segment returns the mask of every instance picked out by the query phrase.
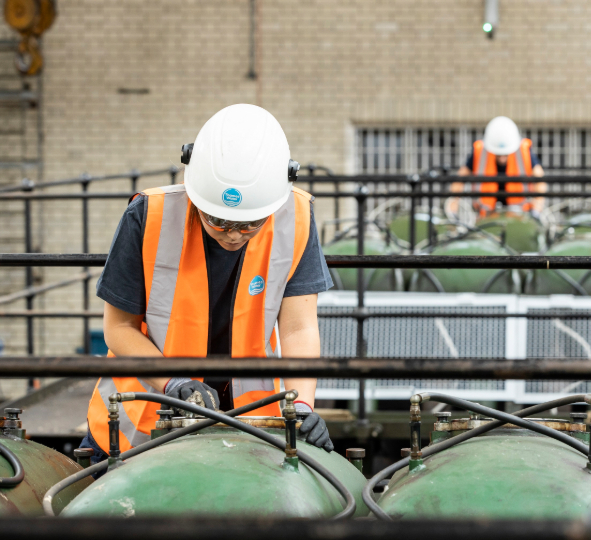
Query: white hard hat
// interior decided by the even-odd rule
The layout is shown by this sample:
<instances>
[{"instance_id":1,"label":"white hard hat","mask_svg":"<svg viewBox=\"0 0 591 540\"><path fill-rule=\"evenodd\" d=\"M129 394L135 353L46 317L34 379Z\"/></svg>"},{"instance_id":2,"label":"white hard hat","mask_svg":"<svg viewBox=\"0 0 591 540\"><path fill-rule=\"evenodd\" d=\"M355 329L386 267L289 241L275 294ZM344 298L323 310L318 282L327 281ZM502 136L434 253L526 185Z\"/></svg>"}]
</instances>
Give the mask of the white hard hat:
<instances>
[{"instance_id":1,"label":"white hard hat","mask_svg":"<svg viewBox=\"0 0 591 540\"><path fill-rule=\"evenodd\" d=\"M269 216L281 207L287 199L293 186L288 177L288 167L292 170L297 163L291 161L288 143L284 132L277 120L267 111L254 105L237 104L222 109L206 122L196 138L185 172L185 185L187 193L193 204L206 213L222 219L234 221L253 221ZM289 177L295 179L297 168Z\"/></svg>"},{"instance_id":2,"label":"white hard hat","mask_svg":"<svg viewBox=\"0 0 591 540\"><path fill-rule=\"evenodd\" d=\"M484 148L490 153L496 155L507 155L515 153L519 149L521 142L521 137L517 126L510 118L503 116L498 116L490 121L485 129L484 138Z\"/></svg>"}]
</instances>

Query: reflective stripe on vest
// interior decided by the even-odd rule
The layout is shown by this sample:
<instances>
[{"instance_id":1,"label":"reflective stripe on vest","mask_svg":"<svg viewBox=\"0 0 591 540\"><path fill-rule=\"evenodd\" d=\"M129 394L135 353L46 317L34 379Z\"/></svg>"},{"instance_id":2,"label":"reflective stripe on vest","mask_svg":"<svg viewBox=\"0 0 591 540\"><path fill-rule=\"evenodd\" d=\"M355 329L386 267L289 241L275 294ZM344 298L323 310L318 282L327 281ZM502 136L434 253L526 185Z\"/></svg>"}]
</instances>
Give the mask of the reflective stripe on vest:
<instances>
[{"instance_id":1,"label":"reflective stripe on vest","mask_svg":"<svg viewBox=\"0 0 591 540\"><path fill-rule=\"evenodd\" d=\"M165 196L163 202L162 231L166 231L165 235L160 233L152 281L152 285L147 304L147 309L145 320L148 330L148 334L161 352L163 351L173 304L181 254L183 245L184 231L187 214L187 202L184 193L184 186L177 185L160 188L164 193L179 194L179 196Z\"/></svg>"},{"instance_id":2,"label":"reflective stripe on vest","mask_svg":"<svg viewBox=\"0 0 591 540\"><path fill-rule=\"evenodd\" d=\"M530 151L531 145L531 140L527 139L522 139L519 150L508 156L506 171L506 176L531 176L532 172ZM478 176L497 176L496 155L488 153L484 146L483 141L475 141L473 147L474 151L473 156L473 173ZM497 199L495 196L478 198L477 205L483 210L493 211L496 205ZM528 186L520 182L506 182L505 187L505 191L510 192L522 192L527 191ZM528 210L530 206L525 197L507 197L507 205L521 205L524 210ZM485 182L475 187L481 191L493 193L498 191L498 182Z\"/></svg>"},{"instance_id":3,"label":"reflective stripe on vest","mask_svg":"<svg viewBox=\"0 0 591 540\"><path fill-rule=\"evenodd\" d=\"M206 357L208 348L209 306L207 265L201 222L198 218L191 222L191 204L182 184L147 190L147 209L143 247L143 257L147 304L144 332L165 356L183 356ZM258 234L248 242L243 258L231 313L231 352L233 357L270 357L279 355L280 347L276 323L286 285L296 269L307 244L310 226L310 195L294 187L285 204L271 216ZM111 387L101 381L91 401L89 412L89 425L96 441L104 450L108 450L108 430L97 427L96 416L106 427L108 395L104 396L100 389L116 387L118 392L137 391L138 378L114 378ZM279 379L232 379L234 407L243 406L279 391ZM133 427L147 437L156 419L157 404L151 404L139 414L130 415ZM128 431L129 424L121 427L121 449L126 450L142 437ZM255 415L280 416L280 406L276 403L249 413ZM135 411L140 402L125 402L126 409Z\"/></svg>"},{"instance_id":4,"label":"reflective stripe on vest","mask_svg":"<svg viewBox=\"0 0 591 540\"><path fill-rule=\"evenodd\" d=\"M150 435L144 433L136 429L135 425L129 417L124 406L120 403L119 408L120 431L125 436L131 446L134 447L150 440ZM109 402L109 396L114 393L119 392L112 378L101 378L98 383L97 388L105 406L108 410ZM138 379L147 392L156 392L152 387L147 387Z\"/></svg>"}]
</instances>

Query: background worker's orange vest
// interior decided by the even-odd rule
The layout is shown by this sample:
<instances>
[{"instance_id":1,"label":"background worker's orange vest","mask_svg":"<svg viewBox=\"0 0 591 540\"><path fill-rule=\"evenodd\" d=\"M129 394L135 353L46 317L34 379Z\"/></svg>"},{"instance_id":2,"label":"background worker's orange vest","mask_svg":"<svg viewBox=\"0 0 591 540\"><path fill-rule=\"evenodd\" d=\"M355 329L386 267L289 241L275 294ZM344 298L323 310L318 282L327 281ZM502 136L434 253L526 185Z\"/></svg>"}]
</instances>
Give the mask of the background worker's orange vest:
<instances>
[{"instance_id":1,"label":"background worker's orange vest","mask_svg":"<svg viewBox=\"0 0 591 540\"><path fill-rule=\"evenodd\" d=\"M209 323L209 301L207 263L200 219L190 220L191 203L182 184L145 190L147 210L143 246L143 260L147 307L142 330L165 356L206 357L208 349ZM233 357L264 357L279 356L276 322L286 285L298 266L307 244L310 227L310 195L294 187L286 203L270 217L257 235L249 241L240 261L239 277L231 308L231 353ZM108 427L108 396L114 392L149 392L154 390L138 378L101 378L97 384L90 402L88 417L89 429L98 445L106 452L109 446ZM121 403L120 410L120 443L122 452L150 439L150 430L154 428L160 404L138 401ZM232 379L235 409L279 392L279 379ZM248 413L263 416L281 416L279 404L275 403Z\"/></svg>"},{"instance_id":2,"label":"background worker's orange vest","mask_svg":"<svg viewBox=\"0 0 591 540\"><path fill-rule=\"evenodd\" d=\"M531 140L527 139L522 139L519 149L514 153L509 155L506 168L506 176L532 176L532 170L530 149L532 144ZM476 176L498 176L496 156L486 151L482 140L474 141L473 148L473 174ZM494 211L497 200L497 197L482 197L478 199L478 205L482 211ZM527 202L525 197L507 197L507 205L520 205L525 212L531 209L531 204ZM520 182L507 182L505 185L505 191L518 193L527 191L528 186ZM494 193L499 190L497 182L484 182L479 185L480 191Z\"/></svg>"}]
</instances>

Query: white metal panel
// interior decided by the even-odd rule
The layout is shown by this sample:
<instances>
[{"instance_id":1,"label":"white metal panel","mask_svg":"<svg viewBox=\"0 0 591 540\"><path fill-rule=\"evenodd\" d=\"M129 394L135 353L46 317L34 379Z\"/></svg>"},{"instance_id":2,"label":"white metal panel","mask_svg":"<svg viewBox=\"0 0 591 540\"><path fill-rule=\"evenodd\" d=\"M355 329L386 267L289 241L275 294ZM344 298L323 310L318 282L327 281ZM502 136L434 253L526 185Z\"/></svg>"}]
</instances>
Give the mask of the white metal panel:
<instances>
[{"instance_id":1,"label":"white metal panel","mask_svg":"<svg viewBox=\"0 0 591 540\"><path fill-rule=\"evenodd\" d=\"M365 336L370 335L367 328L376 321L382 321L382 327L395 334L375 333L375 342L380 341L380 355L388 355L388 347L405 352L404 357L454 356L443 339L439 349L432 333L438 332L434 321L445 321L446 330L456 324L455 332L449 332L449 338L455 340L454 345L462 355L472 350L474 343L467 343L461 333L470 320L490 329L477 337L478 341L492 340L492 347L500 336L505 340L502 350L507 358L526 358L528 349L532 347L532 328L541 333L534 325L538 324L543 332L552 319L527 320L522 318L486 319L412 318L397 317L388 319L371 319L365 322ZM567 393L591 391L591 382L579 381L518 381L468 380L372 379L367 382L365 394L367 399L406 399L416 392L437 391L473 400L510 401L518 403L535 403L557 398ZM468 293L454 294L368 292L364 302L368 310L391 310L432 311L438 309L468 311L474 309L480 312L493 309L508 313L525 313L529 311L562 310L591 311L591 298L562 295L543 296L491 295ZM330 323L334 342L350 351L352 357L356 348L356 322L351 319L332 319L320 318L321 336L326 338L325 327ZM357 380L321 379L318 384L317 399L358 399L358 384ZM560 338L571 343L565 350L575 358L587 357L586 348L581 345L581 340L591 341L591 325L587 319L579 319L579 328L567 319L564 324L574 330L573 335L562 333ZM342 309L354 309L357 303L356 291L328 291L319 295L319 310ZM424 347L424 341L435 345L430 355L417 355L412 352L417 347ZM490 356L486 347L470 357ZM552 357L552 348L545 348L541 356ZM416 335L417 324L423 321L423 334ZM499 328L505 328L502 336L495 335ZM375 350L374 343L368 343L368 351ZM412 335L408 335L408 328L414 328ZM330 356L332 351L323 351ZM399 345L405 341L405 348Z\"/></svg>"}]
</instances>

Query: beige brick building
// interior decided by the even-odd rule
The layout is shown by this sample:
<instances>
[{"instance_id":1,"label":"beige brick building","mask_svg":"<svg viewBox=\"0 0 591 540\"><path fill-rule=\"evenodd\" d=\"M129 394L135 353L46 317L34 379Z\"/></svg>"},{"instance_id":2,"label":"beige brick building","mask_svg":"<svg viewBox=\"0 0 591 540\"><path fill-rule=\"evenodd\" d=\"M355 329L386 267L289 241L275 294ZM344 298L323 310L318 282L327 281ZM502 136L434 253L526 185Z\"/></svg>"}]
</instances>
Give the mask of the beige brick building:
<instances>
[{"instance_id":1,"label":"beige brick building","mask_svg":"<svg viewBox=\"0 0 591 540\"><path fill-rule=\"evenodd\" d=\"M500 0L500 24L492 41L482 32L483 0L254 0L256 28L252 37L250 0L58 0L58 17L44 38L43 113L43 177L47 181L89 173L94 175L165 168L179 163L180 145L194 139L201 125L220 108L238 102L254 103L272 111L286 131L293 157L302 163L316 162L344 174L358 171L356 130L362 127L383 128L482 126L492 117L503 113L525 126L581 128L591 124L591 40L591 3L578 0ZM34 246L46 253L81 252L80 202L49 201L35 204ZM82 343L82 324L74 320L37 321L37 353L70 354ZM91 252L106 252L125 201L91 201ZM18 216L23 204L0 202L1 251L21 251L23 235ZM7 355L25 353L24 322L0 319L0 335ZM81 309L80 287L76 285L47 295L35 305L49 309ZM0 270L0 295L23 287L23 270ZM77 273L77 269L36 269L38 281L49 282ZM95 191L128 189L128 182L108 182L90 187ZM14 140L0 134L2 158L15 149ZM251 36L255 43L255 78L249 78ZM1 183L14 182L20 174L0 169ZM329 201L318 202L318 218L328 215ZM140 187L167 182L167 178L143 180ZM35 120L30 121L31 149L35 140ZM4 71L12 69L11 59L2 59ZM3 26L1 38L13 35ZM94 298L92 307L99 310L101 302ZM9 308L22 309L25 303L15 303Z\"/></svg>"}]
</instances>

